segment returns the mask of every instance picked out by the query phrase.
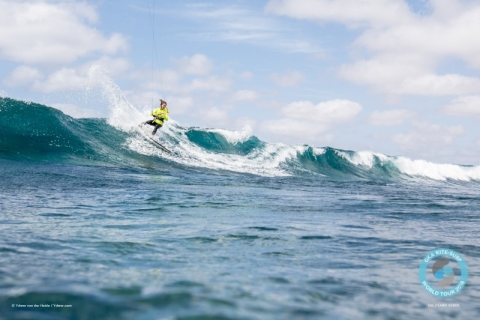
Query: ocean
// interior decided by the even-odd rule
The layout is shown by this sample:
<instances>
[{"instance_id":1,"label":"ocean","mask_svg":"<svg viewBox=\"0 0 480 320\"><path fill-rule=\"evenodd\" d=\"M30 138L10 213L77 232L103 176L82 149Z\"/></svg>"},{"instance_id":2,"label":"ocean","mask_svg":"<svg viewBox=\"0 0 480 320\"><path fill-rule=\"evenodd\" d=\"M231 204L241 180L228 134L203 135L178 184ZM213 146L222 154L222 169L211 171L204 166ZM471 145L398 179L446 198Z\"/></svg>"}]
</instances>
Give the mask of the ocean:
<instances>
[{"instance_id":1,"label":"ocean","mask_svg":"<svg viewBox=\"0 0 480 320\"><path fill-rule=\"evenodd\" d=\"M166 154L143 137L136 125L146 119L122 97L117 97L110 117L103 119L76 119L48 106L0 97L0 319L395 319L478 319L480 315L480 251L479 228L480 202L480 166L441 164L372 152L303 145L293 146L265 142L247 132L182 126L172 119L157 134L157 139L173 152ZM428 253L440 247L459 253L468 267L468 280L457 294L443 299L426 290L419 278L422 262ZM439 272L455 278L442 289L454 290L467 273L455 260L446 258L451 268ZM435 291L440 285L436 273L427 272L426 277Z\"/></svg>"}]
</instances>

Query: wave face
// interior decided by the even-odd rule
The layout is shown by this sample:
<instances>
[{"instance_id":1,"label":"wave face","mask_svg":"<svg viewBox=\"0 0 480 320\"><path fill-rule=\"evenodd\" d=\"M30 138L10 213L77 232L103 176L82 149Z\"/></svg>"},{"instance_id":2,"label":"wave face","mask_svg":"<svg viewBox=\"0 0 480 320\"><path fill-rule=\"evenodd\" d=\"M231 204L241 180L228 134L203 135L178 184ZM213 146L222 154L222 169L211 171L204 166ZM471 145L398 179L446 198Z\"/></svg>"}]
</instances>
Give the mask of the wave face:
<instances>
[{"instance_id":1,"label":"wave face","mask_svg":"<svg viewBox=\"0 0 480 320\"><path fill-rule=\"evenodd\" d=\"M118 148L128 135L109 126L104 119L75 119L64 114L59 110L34 103L23 102L7 98L0 98L0 157L11 159L25 159L45 161L65 161L69 160L101 162L107 162L119 155Z\"/></svg>"},{"instance_id":2,"label":"wave face","mask_svg":"<svg viewBox=\"0 0 480 320\"><path fill-rule=\"evenodd\" d=\"M316 176L320 178L380 180L385 179L420 179L476 181L480 180L480 166L462 166L450 164L437 164L421 160L413 160L403 157L392 157L377 153L348 151L331 148L316 148L308 145L296 146L266 143L244 131L230 131L218 129L186 128L171 119L157 134L158 140L174 152L165 154L146 139L139 131L136 125L143 116L130 105L126 108L116 107L117 113L108 119L75 119L55 109L39 104L19 101L8 98L0 98L0 157L6 159L80 163L84 164L145 167L157 163L166 166L201 169L221 170L266 176ZM129 114L128 108L135 114L126 121L124 116ZM116 121L123 125L117 126Z\"/></svg>"}]
</instances>

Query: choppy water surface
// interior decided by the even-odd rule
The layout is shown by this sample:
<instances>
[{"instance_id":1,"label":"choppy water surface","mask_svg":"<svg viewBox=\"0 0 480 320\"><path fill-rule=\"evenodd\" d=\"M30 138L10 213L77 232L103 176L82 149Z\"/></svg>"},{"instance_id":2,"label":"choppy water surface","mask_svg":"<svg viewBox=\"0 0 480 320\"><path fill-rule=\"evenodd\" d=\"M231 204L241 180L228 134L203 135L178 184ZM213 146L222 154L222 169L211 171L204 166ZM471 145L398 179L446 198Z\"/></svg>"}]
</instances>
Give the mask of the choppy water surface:
<instances>
[{"instance_id":1,"label":"choppy water surface","mask_svg":"<svg viewBox=\"0 0 480 320\"><path fill-rule=\"evenodd\" d=\"M102 120L75 120L45 107L5 101L0 116L2 135L0 144L0 319L409 319L474 319L480 316L479 270L480 264L479 224L480 192L477 178L478 168L415 162L409 159L323 148L270 145L252 137L212 130L190 129L172 125L161 137L174 152L172 156L163 155L138 134L116 129ZM456 297L441 299L429 295L419 283L418 270L424 254L436 248L450 248L461 254L468 263L469 278L466 286ZM15 130L12 119L21 110L42 114L48 127ZM8 109L8 103L17 103L17 109Z\"/></svg>"},{"instance_id":2,"label":"choppy water surface","mask_svg":"<svg viewBox=\"0 0 480 320\"><path fill-rule=\"evenodd\" d=\"M479 195L468 187L456 185L354 181L323 181L294 177L268 178L236 174L153 169L138 170L2 161L1 194L1 306L3 317L40 319L45 314L68 318L125 318L148 319L203 316L215 318L317 318L321 316L348 318L419 318L426 314L450 316L461 319L478 314L479 298L477 280L479 263L478 230ZM428 303L438 303L437 299L428 295L419 284L417 273L421 257L436 247L448 247L460 252L468 261L470 277L467 287L450 302L460 303L460 308L428 308ZM14 309L9 305L16 304L72 304L71 308Z\"/></svg>"}]
</instances>

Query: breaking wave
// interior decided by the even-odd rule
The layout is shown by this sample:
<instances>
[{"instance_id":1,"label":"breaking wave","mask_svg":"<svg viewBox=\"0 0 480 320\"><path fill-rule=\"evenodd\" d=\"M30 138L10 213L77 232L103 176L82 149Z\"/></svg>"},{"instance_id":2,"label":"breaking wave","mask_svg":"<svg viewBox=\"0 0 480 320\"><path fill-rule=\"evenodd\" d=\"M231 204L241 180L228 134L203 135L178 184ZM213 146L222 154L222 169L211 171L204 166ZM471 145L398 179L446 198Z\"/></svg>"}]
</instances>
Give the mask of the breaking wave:
<instances>
[{"instance_id":1,"label":"breaking wave","mask_svg":"<svg viewBox=\"0 0 480 320\"><path fill-rule=\"evenodd\" d=\"M423 160L412 160L405 157L394 157L372 152L360 152L335 149L330 147L318 148L306 145L294 146L267 143L250 134L247 130L239 131L185 127L171 119L157 134L158 139L173 152L167 155L146 139L139 131L137 125L145 117L124 99L116 99L116 113L108 119L74 119L58 110L40 104L20 101L8 98L0 98L0 158L14 160L25 160L59 162L71 162L92 165L126 166L143 168L156 165L199 170L220 170L265 176L302 176L306 175L338 179L365 179L369 180L388 179L422 179L471 181L480 180L480 166L465 166L450 164L437 164Z\"/></svg>"}]
</instances>

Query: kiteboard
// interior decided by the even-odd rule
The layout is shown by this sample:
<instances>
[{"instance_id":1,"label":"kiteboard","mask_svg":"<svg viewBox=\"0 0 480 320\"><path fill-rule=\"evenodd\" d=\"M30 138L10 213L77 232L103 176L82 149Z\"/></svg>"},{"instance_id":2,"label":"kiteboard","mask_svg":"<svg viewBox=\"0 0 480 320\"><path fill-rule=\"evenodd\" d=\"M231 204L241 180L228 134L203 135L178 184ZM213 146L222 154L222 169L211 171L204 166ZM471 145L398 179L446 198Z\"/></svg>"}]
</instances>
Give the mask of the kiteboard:
<instances>
[{"instance_id":1,"label":"kiteboard","mask_svg":"<svg viewBox=\"0 0 480 320\"><path fill-rule=\"evenodd\" d=\"M162 150L168 153L171 153L171 151L169 150L153 138L153 136L146 132L143 125L141 124L138 125L142 134L150 141Z\"/></svg>"}]
</instances>

